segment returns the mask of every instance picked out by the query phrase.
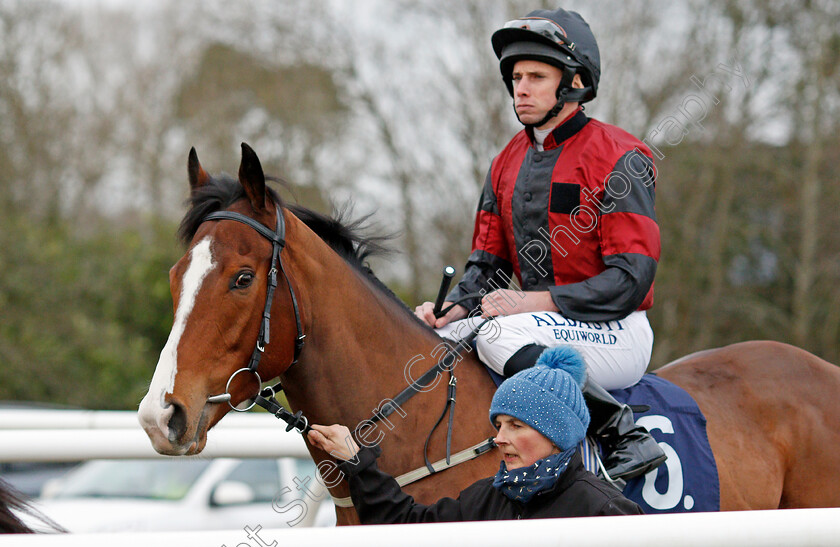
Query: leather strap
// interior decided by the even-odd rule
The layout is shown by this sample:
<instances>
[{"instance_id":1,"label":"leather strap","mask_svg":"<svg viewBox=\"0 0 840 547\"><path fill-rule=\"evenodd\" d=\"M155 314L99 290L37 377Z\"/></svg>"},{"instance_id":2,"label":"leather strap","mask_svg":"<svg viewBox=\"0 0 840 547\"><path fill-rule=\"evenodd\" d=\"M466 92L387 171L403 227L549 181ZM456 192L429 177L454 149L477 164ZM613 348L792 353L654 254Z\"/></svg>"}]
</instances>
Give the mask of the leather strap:
<instances>
[{"instance_id":1,"label":"leather strap","mask_svg":"<svg viewBox=\"0 0 840 547\"><path fill-rule=\"evenodd\" d=\"M426 467L431 474L436 473L428 458L428 446L434 432L440 424L449 410L450 417L447 432L446 455L446 460L449 464L451 449L451 439L453 423L455 396L455 387L458 381L450 369L450 379L447 391L447 400L443 412L431 430L424 444L424 459Z\"/></svg>"},{"instance_id":2,"label":"leather strap","mask_svg":"<svg viewBox=\"0 0 840 547\"><path fill-rule=\"evenodd\" d=\"M461 451L451 456L451 461L444 459L438 460L432 464L433 471L431 472L424 466L401 475L395 478L398 484L402 487L422 479L433 473L439 472L449 468L471 460L493 449L496 446L492 437ZM351 497L338 498L331 495L334 502L337 507L349 508L354 506Z\"/></svg>"},{"instance_id":3,"label":"leather strap","mask_svg":"<svg viewBox=\"0 0 840 547\"><path fill-rule=\"evenodd\" d=\"M294 429L305 436L312 429L306 417L302 415L302 411L297 411L296 413L292 413L279 404L274 395L273 388L267 388L255 397L255 403L266 410L277 418L287 423L286 433ZM270 389L272 394L265 393Z\"/></svg>"},{"instance_id":4,"label":"leather strap","mask_svg":"<svg viewBox=\"0 0 840 547\"><path fill-rule=\"evenodd\" d=\"M412 397L419 392L428 387L437 375L443 372L451 371L454 366L457 353L449 351L440 361L429 369L392 399L394 404L390 403L382 406L370 419L371 422L376 423L389 416L399 407L401 407Z\"/></svg>"}]
</instances>

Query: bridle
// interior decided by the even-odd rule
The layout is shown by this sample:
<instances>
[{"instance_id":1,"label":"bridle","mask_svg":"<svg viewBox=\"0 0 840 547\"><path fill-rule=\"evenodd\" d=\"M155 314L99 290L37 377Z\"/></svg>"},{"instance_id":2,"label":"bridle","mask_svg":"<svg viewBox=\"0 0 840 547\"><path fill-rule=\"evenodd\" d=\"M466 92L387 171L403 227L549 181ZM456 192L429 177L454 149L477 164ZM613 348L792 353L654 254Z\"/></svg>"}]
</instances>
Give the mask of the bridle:
<instances>
[{"instance_id":1,"label":"bridle","mask_svg":"<svg viewBox=\"0 0 840 547\"><path fill-rule=\"evenodd\" d=\"M258 379L258 385L262 386L262 380L258 372L259 363L267 345L270 341L270 317L274 293L278 283L277 272L282 273L289 290L297 331L292 362L289 367L297 363L305 341L298 303L294 290L285 271L280 255L285 245L285 222L279 206L276 206L276 226L274 231L253 219L240 213L229 211L219 211L210 213L201 221L234 220L250 227L272 243L272 254L267 286L266 297L260 329L248 366L236 370L229 378L223 393L207 397L207 403L228 403L234 411L243 412L250 410L256 404L263 406L273 400L279 384L260 390L250 405L245 408L238 408L231 403L230 385L235 376L244 372L253 374ZM309 428L304 417L303 424L297 423L289 426L302 426L301 432ZM289 415L297 417L296 422L301 422L301 414Z\"/></svg>"}]
</instances>

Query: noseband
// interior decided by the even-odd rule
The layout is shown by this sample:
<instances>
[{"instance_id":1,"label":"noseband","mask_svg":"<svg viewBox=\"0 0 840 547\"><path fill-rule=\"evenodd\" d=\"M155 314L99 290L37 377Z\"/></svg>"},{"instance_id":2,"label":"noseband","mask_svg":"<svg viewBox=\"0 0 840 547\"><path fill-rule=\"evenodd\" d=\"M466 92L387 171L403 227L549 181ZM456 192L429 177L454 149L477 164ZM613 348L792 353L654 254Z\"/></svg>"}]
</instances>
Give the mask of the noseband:
<instances>
[{"instance_id":1,"label":"noseband","mask_svg":"<svg viewBox=\"0 0 840 547\"><path fill-rule=\"evenodd\" d=\"M289 367L297 363L305 341L298 304L294 290L284 269L280 255L285 245L285 222L279 206L276 206L276 226L274 231L253 219L242 214L230 211L223 211L213 212L204 217L203 221L232 220L245 224L257 231L260 235L270 241L272 245L272 254L267 286L266 298L260 330L248 366L238 369L228 379L224 393L208 397L207 403L220 403L227 402L234 411L244 412L250 410L258 401L267 389L272 399L274 394L274 386L258 392L253 401L247 408L241 409L231 404L230 386L234 377L243 372L254 374L258 381L258 385L262 386L262 381L258 373L258 367L263 353L270 340L270 315L274 292L277 286L277 276L278 270L282 273L289 289L297 331L295 342L293 359Z\"/></svg>"}]
</instances>

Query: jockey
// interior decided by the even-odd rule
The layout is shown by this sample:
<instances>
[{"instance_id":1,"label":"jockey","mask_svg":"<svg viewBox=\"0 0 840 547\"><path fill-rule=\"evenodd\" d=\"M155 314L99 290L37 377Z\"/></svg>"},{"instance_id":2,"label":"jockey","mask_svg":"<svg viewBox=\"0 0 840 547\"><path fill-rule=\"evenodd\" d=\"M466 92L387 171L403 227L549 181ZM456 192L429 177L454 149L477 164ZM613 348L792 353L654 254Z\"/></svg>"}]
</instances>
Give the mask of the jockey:
<instances>
[{"instance_id":1,"label":"jockey","mask_svg":"<svg viewBox=\"0 0 840 547\"><path fill-rule=\"evenodd\" d=\"M347 427L313 425L308 437L311 444L343 461L338 467L348 479L351 497L362 524L400 523L576 517L607 515L642 514L642 509L612 486L601 481L584 468L578 447L585 437L590 417L579 387L586 375L586 365L578 352L567 346L548 350L533 367L516 374L501 385L494 396L489 413L490 420L499 432L494 439L502 457L499 471L495 476L479 480L461 492L457 499L444 498L431 505L420 505L402 491L394 478L377 468L376 459L381 452L378 446L359 449Z\"/></svg>"},{"instance_id":2,"label":"jockey","mask_svg":"<svg viewBox=\"0 0 840 547\"><path fill-rule=\"evenodd\" d=\"M659 230L654 211L655 167L649 147L621 129L586 116L582 104L595 98L601 71L598 45L587 23L576 12L535 10L522 19L511 21L492 35L492 44L518 120L525 126L492 162L478 206L470 256L461 281L446 298L450 311L435 319L430 301L416 308L415 314L445 337L459 330L472 308L496 319L493 328L483 329L475 340L480 359L506 378L532 366L545 348L567 343L580 351L587 362L589 380L583 390L592 415L592 430L607 446L606 470L611 478L629 479L657 467L665 458L664 452L642 427L636 426L631 409L617 402L605 390L629 387L639 381L649 364L654 336L645 312L653 303L653 283L660 252ZM510 289L511 274L515 275L522 290Z\"/></svg>"}]
</instances>

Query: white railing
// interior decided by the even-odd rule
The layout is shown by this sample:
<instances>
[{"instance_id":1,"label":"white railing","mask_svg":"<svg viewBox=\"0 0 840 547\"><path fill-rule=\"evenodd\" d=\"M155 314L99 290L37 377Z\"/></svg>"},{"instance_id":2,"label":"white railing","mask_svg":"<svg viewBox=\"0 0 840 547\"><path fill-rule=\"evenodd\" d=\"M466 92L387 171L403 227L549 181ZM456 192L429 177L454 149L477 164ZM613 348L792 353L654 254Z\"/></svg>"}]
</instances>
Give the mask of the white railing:
<instances>
[{"instance_id":1,"label":"white railing","mask_svg":"<svg viewBox=\"0 0 840 547\"><path fill-rule=\"evenodd\" d=\"M73 461L92 459L129 459L162 457L153 450L149 439L138 424L135 412L113 411L17 410L0 410L0 462L23 462ZM209 432L207 446L200 457L228 457L251 458L274 457L309 457L302 438L297 432L285 432L286 424L267 414L237 414L228 416Z\"/></svg>"},{"instance_id":2,"label":"white railing","mask_svg":"<svg viewBox=\"0 0 840 547\"><path fill-rule=\"evenodd\" d=\"M19 409L0 409L0 430L21 429L134 429L139 428L137 417L137 412L131 411L69 410ZM247 413L235 413L231 412L214 428L276 428L281 426L286 427L284 423L266 413L251 412Z\"/></svg>"},{"instance_id":3,"label":"white railing","mask_svg":"<svg viewBox=\"0 0 840 547\"><path fill-rule=\"evenodd\" d=\"M8 536L1 542L3 546L48 546L83 545L90 547L119 545L125 547L153 545L157 547L193 545L210 547L281 544L363 546L384 544L405 546L452 545L485 547L513 542L534 547L574 543L628 547L684 546L777 545L781 546L840 545L840 509L802 509L791 510L606 517L595 519L572 519L440 524L431 525L377 526L331 529L283 529L254 531L238 530L197 532ZM67 461L100 458L159 458L137 422L135 412L27 410L0 410L0 461ZM285 424L266 414L229 415L210 433L207 447L201 457L257 457L308 456L300 434L284 432Z\"/></svg>"},{"instance_id":4,"label":"white railing","mask_svg":"<svg viewBox=\"0 0 840 547\"><path fill-rule=\"evenodd\" d=\"M109 534L79 534L63 536L16 537L2 544L27 547L40 546L54 547L83 545L87 547L146 547L150 545L157 547L264 545L274 546L285 545L368 547L372 545L431 546L485 547L499 545L526 545L530 547L573 545L620 547L657 547L772 546L792 547L837 545L840 538L840 509L803 509L789 510L630 516L587 518L407 525L398 526L374 526L339 528L259 529L256 524L249 530L160 533Z\"/></svg>"}]
</instances>

